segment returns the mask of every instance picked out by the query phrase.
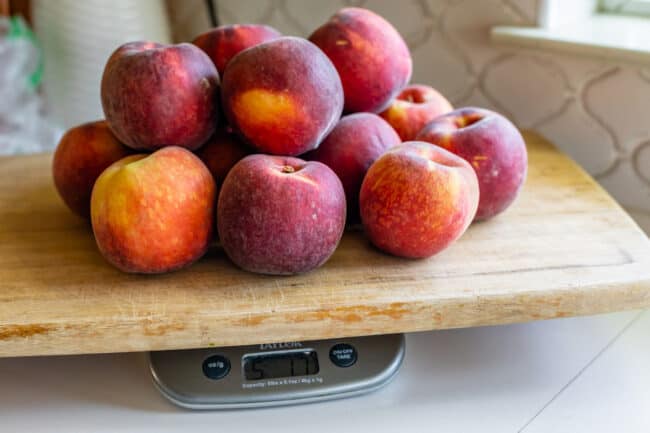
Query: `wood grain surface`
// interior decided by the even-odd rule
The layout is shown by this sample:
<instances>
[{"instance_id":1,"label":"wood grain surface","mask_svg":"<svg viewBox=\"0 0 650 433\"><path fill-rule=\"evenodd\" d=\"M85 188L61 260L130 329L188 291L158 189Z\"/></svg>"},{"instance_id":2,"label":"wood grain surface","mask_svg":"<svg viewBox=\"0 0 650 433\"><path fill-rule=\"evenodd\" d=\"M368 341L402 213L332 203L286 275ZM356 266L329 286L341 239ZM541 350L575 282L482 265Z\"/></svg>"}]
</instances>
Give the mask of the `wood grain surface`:
<instances>
[{"instance_id":1,"label":"wood grain surface","mask_svg":"<svg viewBox=\"0 0 650 433\"><path fill-rule=\"evenodd\" d=\"M650 306L650 246L647 237L609 195L578 166L537 135L527 133L530 165L527 183L516 203L505 213L488 222L474 224L457 243L432 259L412 261L388 256L371 247L361 233L347 233L335 254L325 266L308 274L290 277L266 277L239 271L216 246L200 262L185 270L161 276L126 275L108 265L98 253L89 225L66 210L51 184L50 154L0 158L0 356L90 353L209 347L490 325L597 313Z\"/></svg>"}]
</instances>

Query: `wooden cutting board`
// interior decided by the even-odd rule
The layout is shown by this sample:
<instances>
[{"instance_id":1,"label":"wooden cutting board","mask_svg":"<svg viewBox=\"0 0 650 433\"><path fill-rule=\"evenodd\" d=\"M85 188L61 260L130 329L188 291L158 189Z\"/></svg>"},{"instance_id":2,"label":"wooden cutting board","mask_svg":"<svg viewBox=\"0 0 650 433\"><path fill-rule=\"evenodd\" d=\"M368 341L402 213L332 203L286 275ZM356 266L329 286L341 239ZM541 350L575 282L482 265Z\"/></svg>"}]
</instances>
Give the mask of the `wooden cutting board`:
<instances>
[{"instance_id":1,"label":"wooden cutting board","mask_svg":"<svg viewBox=\"0 0 650 433\"><path fill-rule=\"evenodd\" d=\"M89 225L69 212L56 194L51 181L51 154L0 158L0 356L88 353L190 348L326 338L499 324L597 313L650 306L650 245L647 237L609 195L580 168L538 135L527 133L530 165L527 183L518 200L507 212L488 222L474 224L456 244L433 258L413 261L387 256L371 247L361 233L347 233L335 254L325 266L308 274L290 277L261 276L239 271L216 246L200 262L185 270L161 276L126 275L108 265L98 253Z\"/></svg>"}]
</instances>

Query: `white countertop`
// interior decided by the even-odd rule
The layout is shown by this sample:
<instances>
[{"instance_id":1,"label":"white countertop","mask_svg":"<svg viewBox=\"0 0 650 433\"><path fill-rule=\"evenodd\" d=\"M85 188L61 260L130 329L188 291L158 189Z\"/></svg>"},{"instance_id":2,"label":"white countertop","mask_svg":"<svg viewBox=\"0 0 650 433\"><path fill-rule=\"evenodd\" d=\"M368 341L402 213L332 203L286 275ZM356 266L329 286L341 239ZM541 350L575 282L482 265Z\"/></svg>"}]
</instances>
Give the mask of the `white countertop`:
<instances>
[{"instance_id":1,"label":"white countertop","mask_svg":"<svg viewBox=\"0 0 650 433\"><path fill-rule=\"evenodd\" d=\"M176 408L159 395L151 384L144 354L136 354L0 359L0 428L1 432L157 432L214 431L243 433L261 430L268 432L305 431L312 433L339 431L352 427L354 431L389 432L547 432L649 432L650 426L650 312L627 312L606 315L504 326L420 333L407 335L407 354L402 370L394 382L376 393L350 399L291 407L221 412L192 412Z\"/></svg>"}]
</instances>

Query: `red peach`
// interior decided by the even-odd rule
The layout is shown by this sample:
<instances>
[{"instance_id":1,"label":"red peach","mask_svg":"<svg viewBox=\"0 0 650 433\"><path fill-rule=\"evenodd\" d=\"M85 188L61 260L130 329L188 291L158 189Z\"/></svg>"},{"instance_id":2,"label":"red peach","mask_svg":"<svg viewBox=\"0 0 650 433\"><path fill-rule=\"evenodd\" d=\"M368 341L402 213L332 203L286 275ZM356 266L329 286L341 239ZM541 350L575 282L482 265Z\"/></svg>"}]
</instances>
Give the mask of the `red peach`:
<instances>
[{"instance_id":1,"label":"red peach","mask_svg":"<svg viewBox=\"0 0 650 433\"><path fill-rule=\"evenodd\" d=\"M219 128L210 140L203 146L196 153L210 171L218 185L222 184L226 176L232 167L240 160L251 153L249 148L228 128Z\"/></svg>"},{"instance_id":2,"label":"red peach","mask_svg":"<svg viewBox=\"0 0 650 433\"><path fill-rule=\"evenodd\" d=\"M442 251L463 234L473 219L478 205L479 193L476 175L470 165L463 159L443 149L424 142L412 141L393 147L375 162L368 171L362 185L360 195L360 209L363 226L371 242L380 249L394 255L410 258L425 258Z\"/></svg>"},{"instance_id":3,"label":"red peach","mask_svg":"<svg viewBox=\"0 0 650 433\"><path fill-rule=\"evenodd\" d=\"M83 124L70 129L64 134L59 143L53 157L52 168L54 183L59 194L67 206L75 213L85 218L90 218L90 200L92 189L96 180L107 167L118 160L130 154L131 150L118 141L107 126L106 122L102 120Z\"/></svg>"},{"instance_id":4,"label":"red peach","mask_svg":"<svg viewBox=\"0 0 650 433\"><path fill-rule=\"evenodd\" d=\"M414 84L406 87L397 97L387 109L380 114L398 133L402 141L407 141L414 140L419 131L428 123L437 117L453 110L452 106L448 100L434 88L424 85Z\"/></svg>"},{"instance_id":5,"label":"red peach","mask_svg":"<svg viewBox=\"0 0 650 433\"><path fill-rule=\"evenodd\" d=\"M438 145L460 156L472 165L478 177L480 192L480 198L476 220L484 220L490 218L503 211L515 200L525 180L527 171L527 153L524 140L518 129L504 116L489 110L472 107L468 107L453 111L436 119L430 123L418 134L417 139Z\"/></svg>"},{"instance_id":6,"label":"red peach","mask_svg":"<svg viewBox=\"0 0 650 433\"><path fill-rule=\"evenodd\" d=\"M337 174L343 185L345 191L348 208L347 214L349 223L359 223L359 191L364 177L368 169L376 159L380 157L386 150L401 143L398 135L390 125L376 114L368 113L357 113L350 115L344 116L337 125L316 150L306 155L307 159L319 161L327 165Z\"/></svg>"},{"instance_id":7,"label":"red peach","mask_svg":"<svg viewBox=\"0 0 650 433\"><path fill-rule=\"evenodd\" d=\"M309 40L321 48L334 64L341 78L345 96L345 111L349 113L364 111L377 113L383 111L391 101L409 81L412 73L412 59L407 45L394 27L382 17L366 9L351 7L341 9L327 22L311 34Z\"/></svg>"},{"instance_id":8,"label":"red peach","mask_svg":"<svg viewBox=\"0 0 650 433\"><path fill-rule=\"evenodd\" d=\"M170 145L179 146L194 150L201 146L215 131L219 112L218 99L219 75L209 56L192 44L165 45L149 42L133 42L122 45L110 57L105 67L101 83L101 100L106 119L113 133L127 146L140 150L153 150Z\"/></svg>"},{"instance_id":9,"label":"red peach","mask_svg":"<svg viewBox=\"0 0 650 433\"><path fill-rule=\"evenodd\" d=\"M224 73L222 88L222 99L224 111L231 127L261 153L296 156L314 149L333 128L341 115L343 103L343 92L338 74L330 61L316 46L306 40L294 37L283 37L256 46L241 52L230 61Z\"/></svg>"},{"instance_id":10,"label":"red peach","mask_svg":"<svg viewBox=\"0 0 650 433\"><path fill-rule=\"evenodd\" d=\"M274 39L281 37L281 33L275 29L267 25L245 24L221 26L210 30L196 37L192 43L202 49L211 59L215 65L220 75L223 76L225 68L230 59L243 50Z\"/></svg>"},{"instance_id":11,"label":"red peach","mask_svg":"<svg viewBox=\"0 0 650 433\"><path fill-rule=\"evenodd\" d=\"M217 221L218 231L224 250L235 264L245 270L258 273L284 275L306 272L320 266L333 254L344 231L346 211L345 194L340 181L331 169L319 162L306 162L298 158L263 155L249 155L235 165L225 179L217 205Z\"/></svg>"},{"instance_id":12,"label":"red peach","mask_svg":"<svg viewBox=\"0 0 650 433\"><path fill-rule=\"evenodd\" d=\"M96 181L91 198L91 222L99 250L110 263L125 272L140 273L162 273L182 268L199 259L206 251L212 235L214 220L215 183L210 173L201 160L189 151L181 147L169 146L148 155L141 154L129 156L116 162L106 169Z\"/></svg>"}]
</instances>

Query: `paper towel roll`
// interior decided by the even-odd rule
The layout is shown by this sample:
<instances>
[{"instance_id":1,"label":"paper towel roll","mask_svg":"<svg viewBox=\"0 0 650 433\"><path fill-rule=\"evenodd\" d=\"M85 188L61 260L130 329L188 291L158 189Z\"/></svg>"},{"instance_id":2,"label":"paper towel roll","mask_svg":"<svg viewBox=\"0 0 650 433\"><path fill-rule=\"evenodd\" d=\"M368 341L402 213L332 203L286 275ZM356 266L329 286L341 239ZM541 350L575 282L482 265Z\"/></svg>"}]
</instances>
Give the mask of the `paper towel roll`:
<instances>
[{"instance_id":1,"label":"paper towel roll","mask_svg":"<svg viewBox=\"0 0 650 433\"><path fill-rule=\"evenodd\" d=\"M55 120L67 128L85 122L103 118L100 99L100 82L105 62L114 49L123 43L135 40L150 40L163 43L170 43L170 31L164 2L160 0L115 0L108 2L104 0L56 0L34 0L33 13L35 31L44 51L44 75L43 84L48 106Z\"/></svg>"}]
</instances>

